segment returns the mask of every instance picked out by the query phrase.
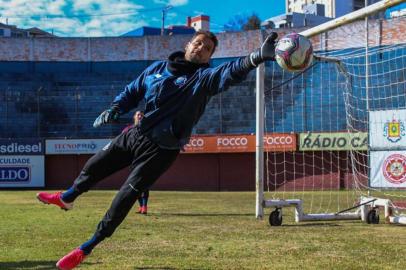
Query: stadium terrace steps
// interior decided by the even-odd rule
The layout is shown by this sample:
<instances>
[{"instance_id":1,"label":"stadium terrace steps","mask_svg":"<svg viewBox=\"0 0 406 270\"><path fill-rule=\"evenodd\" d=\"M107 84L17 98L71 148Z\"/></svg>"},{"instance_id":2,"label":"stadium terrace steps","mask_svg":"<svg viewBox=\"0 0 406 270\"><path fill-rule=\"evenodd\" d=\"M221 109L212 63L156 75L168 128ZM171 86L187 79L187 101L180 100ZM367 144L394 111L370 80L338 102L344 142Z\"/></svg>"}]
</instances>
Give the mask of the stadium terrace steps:
<instances>
[{"instance_id":1,"label":"stadium terrace steps","mask_svg":"<svg viewBox=\"0 0 406 270\"><path fill-rule=\"evenodd\" d=\"M44 62L27 64L24 69L31 72L20 72L15 70L16 66L11 65L9 71L6 64L0 62L0 76L0 100L6 101L6 105L0 109L0 137L10 137L10 134L20 137L31 137L36 135L47 138L65 137L74 138L102 138L116 136L127 123L131 123L131 113L124 115L121 120L122 124L103 127L97 130L91 127L96 116L106 108L117 94L148 65L144 60L139 63L123 63L117 62L103 63L92 63L90 68L86 63L57 64ZM255 129L255 72L251 72L246 81L241 84L232 87L227 91L212 98L205 112L194 131L199 134L228 133L253 133ZM268 132L281 132L300 131L304 125L301 117L309 104L315 108L324 104L319 100L311 100L311 82L307 82L305 88L300 85L293 86L289 83L272 89L271 87L279 85L283 79L280 69L273 70L272 66L266 66L267 75L265 83L266 97L267 122ZM19 118L28 119L34 123L40 121L39 125L28 125L21 134L19 127L11 123L17 123ZM328 94L338 100L342 97L337 92ZM232 59L216 59L215 65ZM330 119L325 118L325 123L320 123L321 128L331 122ZM130 71L132 65L137 67ZM19 63L18 67L25 66ZM341 109L340 103L337 110ZM270 100L274 101L272 106Z\"/></svg>"}]
</instances>

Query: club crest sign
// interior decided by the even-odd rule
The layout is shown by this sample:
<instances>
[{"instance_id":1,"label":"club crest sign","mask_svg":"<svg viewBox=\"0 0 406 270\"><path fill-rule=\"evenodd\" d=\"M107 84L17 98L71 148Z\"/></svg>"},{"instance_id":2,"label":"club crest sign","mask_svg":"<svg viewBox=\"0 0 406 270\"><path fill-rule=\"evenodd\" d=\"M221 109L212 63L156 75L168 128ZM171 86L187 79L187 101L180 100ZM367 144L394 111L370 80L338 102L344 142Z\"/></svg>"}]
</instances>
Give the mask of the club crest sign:
<instances>
[{"instance_id":1,"label":"club crest sign","mask_svg":"<svg viewBox=\"0 0 406 270\"><path fill-rule=\"evenodd\" d=\"M384 125L383 136L389 141L393 143L399 142L404 135L405 137L405 128L404 123L400 120L393 119L392 121L387 121Z\"/></svg>"},{"instance_id":2,"label":"club crest sign","mask_svg":"<svg viewBox=\"0 0 406 270\"><path fill-rule=\"evenodd\" d=\"M405 156L401 154L393 154L389 156L388 156L384 162L382 168L385 179L394 184L401 184L405 182L406 180L406 156Z\"/></svg>"}]
</instances>

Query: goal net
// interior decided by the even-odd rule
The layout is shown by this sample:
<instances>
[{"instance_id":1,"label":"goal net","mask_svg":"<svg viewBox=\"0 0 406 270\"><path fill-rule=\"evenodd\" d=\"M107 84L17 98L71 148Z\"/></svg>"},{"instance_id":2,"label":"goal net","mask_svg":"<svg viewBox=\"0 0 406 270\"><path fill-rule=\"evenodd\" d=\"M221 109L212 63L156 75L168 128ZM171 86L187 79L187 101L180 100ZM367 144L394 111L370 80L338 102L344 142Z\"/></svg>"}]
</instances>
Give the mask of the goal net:
<instances>
[{"instance_id":1,"label":"goal net","mask_svg":"<svg viewBox=\"0 0 406 270\"><path fill-rule=\"evenodd\" d=\"M282 207L294 206L296 221L352 219L361 219L369 223L379 223L379 211L384 214L387 222L405 223L401 212L406 209L406 39L402 28L406 23L406 17L399 18L358 20L311 36L311 39L316 58L311 66L302 73L290 73L283 70L275 63L267 64L263 72L258 71L257 80L263 79L264 107L263 125L265 150L267 141L265 135L276 133L284 135L296 134L296 151L264 152L264 175L257 171L257 179L262 177L264 194L257 193L257 217L263 217L263 207L273 209L269 218L271 225L280 225L282 221ZM261 191L261 180L258 186Z\"/></svg>"}]
</instances>

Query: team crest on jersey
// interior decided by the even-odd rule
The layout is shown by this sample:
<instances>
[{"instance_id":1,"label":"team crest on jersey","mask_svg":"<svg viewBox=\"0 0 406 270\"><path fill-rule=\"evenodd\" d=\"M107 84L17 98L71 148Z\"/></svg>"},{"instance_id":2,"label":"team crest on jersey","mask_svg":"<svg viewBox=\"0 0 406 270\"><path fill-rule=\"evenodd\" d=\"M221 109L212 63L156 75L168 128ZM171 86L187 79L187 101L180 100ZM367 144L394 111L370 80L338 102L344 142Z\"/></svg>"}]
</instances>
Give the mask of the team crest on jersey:
<instances>
[{"instance_id":1,"label":"team crest on jersey","mask_svg":"<svg viewBox=\"0 0 406 270\"><path fill-rule=\"evenodd\" d=\"M390 142L395 143L401 140L402 137L405 136L405 128L404 123L400 120L393 119L392 121L387 121L384 125L384 129L383 136L387 138Z\"/></svg>"},{"instance_id":2,"label":"team crest on jersey","mask_svg":"<svg viewBox=\"0 0 406 270\"><path fill-rule=\"evenodd\" d=\"M394 184L401 184L406 181L406 156L399 154L393 154L386 158L384 162L383 168L383 174L386 179L390 182Z\"/></svg>"},{"instance_id":3,"label":"team crest on jersey","mask_svg":"<svg viewBox=\"0 0 406 270\"><path fill-rule=\"evenodd\" d=\"M186 76L180 76L182 77L178 77L174 82L175 85L180 86L184 85L187 80Z\"/></svg>"}]
</instances>

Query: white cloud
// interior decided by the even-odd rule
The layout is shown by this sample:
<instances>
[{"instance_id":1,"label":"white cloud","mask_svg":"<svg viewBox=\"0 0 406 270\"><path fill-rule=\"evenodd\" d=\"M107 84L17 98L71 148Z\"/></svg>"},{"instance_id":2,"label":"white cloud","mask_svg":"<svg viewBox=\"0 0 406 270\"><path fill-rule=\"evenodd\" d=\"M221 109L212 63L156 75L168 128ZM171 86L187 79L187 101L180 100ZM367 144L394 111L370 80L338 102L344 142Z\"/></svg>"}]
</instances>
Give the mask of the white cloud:
<instances>
[{"instance_id":1,"label":"white cloud","mask_svg":"<svg viewBox=\"0 0 406 270\"><path fill-rule=\"evenodd\" d=\"M188 0L154 0L154 3L163 5L168 6L166 5L178 6L182 6L188 4Z\"/></svg>"},{"instance_id":2,"label":"white cloud","mask_svg":"<svg viewBox=\"0 0 406 270\"><path fill-rule=\"evenodd\" d=\"M162 21L161 17L157 18L159 17L149 17L149 21L152 22L156 22L154 23L161 22Z\"/></svg>"},{"instance_id":3,"label":"white cloud","mask_svg":"<svg viewBox=\"0 0 406 270\"><path fill-rule=\"evenodd\" d=\"M177 17L179 15L176 13L172 12L168 12L166 16L169 18L172 18L173 19Z\"/></svg>"},{"instance_id":4,"label":"white cloud","mask_svg":"<svg viewBox=\"0 0 406 270\"><path fill-rule=\"evenodd\" d=\"M114 1L106 0L38 0L34 1L18 0L0 0L0 22L5 23L7 17L9 24L15 25L20 28L26 28L37 27L60 36L116 36L130 31L138 27L148 25L142 16L146 16L138 11L144 7L129 0L118 0Z\"/></svg>"},{"instance_id":5,"label":"white cloud","mask_svg":"<svg viewBox=\"0 0 406 270\"><path fill-rule=\"evenodd\" d=\"M174 6L180 6L188 4L188 0L169 0L169 3L167 4Z\"/></svg>"},{"instance_id":6,"label":"white cloud","mask_svg":"<svg viewBox=\"0 0 406 270\"><path fill-rule=\"evenodd\" d=\"M196 15L206 14L204 13L206 12L196 10L192 12Z\"/></svg>"},{"instance_id":7,"label":"white cloud","mask_svg":"<svg viewBox=\"0 0 406 270\"><path fill-rule=\"evenodd\" d=\"M168 4L168 1L162 0L154 0L153 2L157 4L166 5Z\"/></svg>"},{"instance_id":8,"label":"white cloud","mask_svg":"<svg viewBox=\"0 0 406 270\"><path fill-rule=\"evenodd\" d=\"M48 10L51 14L62 15L64 13L63 8L66 5L65 0L54 0L56 1L52 1L46 6L48 6Z\"/></svg>"},{"instance_id":9,"label":"white cloud","mask_svg":"<svg viewBox=\"0 0 406 270\"><path fill-rule=\"evenodd\" d=\"M118 13L123 12L136 11L144 7L127 0L118 0L114 1L106 0L74 0L72 5L74 13L79 11L84 12L90 14L94 14L96 10L98 14L105 14Z\"/></svg>"},{"instance_id":10,"label":"white cloud","mask_svg":"<svg viewBox=\"0 0 406 270\"><path fill-rule=\"evenodd\" d=\"M42 3L39 1L33 1L32 3L27 1L21 0L14 0L8 1L0 0L0 16L2 17L21 16L29 16L33 14L33 13L37 15L42 15L46 13L46 6Z\"/></svg>"}]
</instances>

